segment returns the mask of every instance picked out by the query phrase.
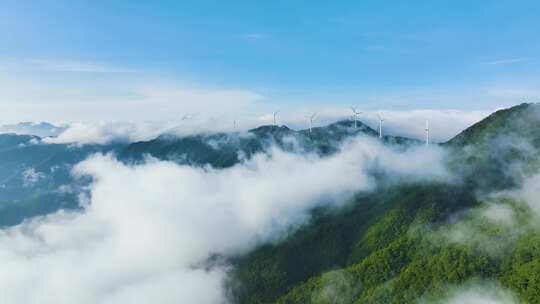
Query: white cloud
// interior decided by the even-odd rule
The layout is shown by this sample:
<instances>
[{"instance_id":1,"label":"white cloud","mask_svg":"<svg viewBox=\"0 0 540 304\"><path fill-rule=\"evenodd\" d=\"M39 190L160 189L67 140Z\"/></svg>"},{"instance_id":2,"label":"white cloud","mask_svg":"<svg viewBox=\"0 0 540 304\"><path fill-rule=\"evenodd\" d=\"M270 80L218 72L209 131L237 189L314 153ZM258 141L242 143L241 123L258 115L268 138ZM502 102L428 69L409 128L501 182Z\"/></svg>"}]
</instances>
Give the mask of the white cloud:
<instances>
[{"instance_id":1,"label":"white cloud","mask_svg":"<svg viewBox=\"0 0 540 304\"><path fill-rule=\"evenodd\" d=\"M107 121L70 123L65 125L65 131L55 138L48 138L42 141L48 143L104 144L112 142L130 142L152 139L165 132L182 136L208 132L234 131L235 125L232 121L236 120L236 130L246 130L263 125L269 125L273 123L273 113L268 113L263 115L250 117L239 117L231 114L220 117L209 117L194 111L184 113L198 113L185 119L185 115L180 115L175 119L170 120L138 122ZM359 120L378 130L378 124L377 113L383 115L385 119L383 130L384 135L397 135L420 139L424 138L425 119L430 119L430 134L432 141L443 142L456 135L461 131L485 117L489 113L480 111L474 112L457 111L413 110L411 111L393 111L365 112L359 116ZM297 130L309 128L306 111L290 110L281 112L277 116L277 125L286 125ZM345 119L351 119L348 114L348 109L319 109L313 127L324 126Z\"/></svg>"},{"instance_id":2,"label":"white cloud","mask_svg":"<svg viewBox=\"0 0 540 304\"><path fill-rule=\"evenodd\" d=\"M4 89L0 104L0 117L1 121L16 123L22 121L46 121L63 123L73 121L161 121L180 120L185 114L204 113L206 117L230 117L248 112L254 108L263 97L256 93L245 90L202 88L197 88L178 85L158 84L154 85L140 84L128 85L119 83L116 92L111 92L73 85L68 82L62 86L43 86L39 84L27 86L22 83L13 86L0 82L0 89Z\"/></svg>"},{"instance_id":3,"label":"white cloud","mask_svg":"<svg viewBox=\"0 0 540 304\"><path fill-rule=\"evenodd\" d=\"M76 60L54 60L48 59L46 60L34 59L24 61L24 68L50 71L63 72L90 73L136 73L140 72L134 69L117 67L112 65L105 64L93 62L89 62Z\"/></svg>"},{"instance_id":4,"label":"white cloud","mask_svg":"<svg viewBox=\"0 0 540 304\"><path fill-rule=\"evenodd\" d=\"M251 40L257 40L263 38L263 35L259 33L247 33L249 34L245 34L244 37Z\"/></svg>"},{"instance_id":5,"label":"white cloud","mask_svg":"<svg viewBox=\"0 0 540 304\"><path fill-rule=\"evenodd\" d=\"M355 296L360 292L361 288L350 273L342 270L336 270L322 274L321 281L322 288L312 295L312 303L331 303L338 304L353 303Z\"/></svg>"},{"instance_id":6,"label":"white cloud","mask_svg":"<svg viewBox=\"0 0 540 304\"><path fill-rule=\"evenodd\" d=\"M137 73L133 70L102 64L65 60L19 60L11 62L9 71L0 71L0 120L6 123L17 123L23 121L43 121L56 122L85 121L125 121L174 120L184 115L204 112L208 116L221 116L247 112L264 97L260 94L251 90L226 87L214 87L194 84L186 81L173 80L151 75L142 71ZM71 73L54 73L57 71L67 71Z\"/></svg>"},{"instance_id":7,"label":"white cloud","mask_svg":"<svg viewBox=\"0 0 540 304\"><path fill-rule=\"evenodd\" d=\"M56 126L46 123L23 122L23 123L3 125L0 125L0 133L13 133L21 135L34 135L42 137L53 136L58 135L65 130L65 126Z\"/></svg>"},{"instance_id":8,"label":"white cloud","mask_svg":"<svg viewBox=\"0 0 540 304\"><path fill-rule=\"evenodd\" d=\"M204 270L204 261L213 254L229 255L247 250L258 242L272 240L281 233L308 220L308 209L321 204L340 205L354 192L370 190L375 182L366 172L375 166L388 173L412 178L429 179L446 178L447 174L442 163L445 153L435 147L421 147L399 153L383 146L376 140L361 138L344 147L343 151L331 157L322 159L311 155L303 156L274 150L270 156L260 155L247 162L225 170L206 170L154 160L139 166L127 166L108 156L97 155L77 165L74 171L79 175L90 175L94 180L90 187L89 203L83 204L83 211L70 213L62 212L25 222L19 226L0 230L0 261L4 267L0 275L0 303L81 303L219 303L224 301L223 280L227 270L226 265ZM422 166L426 158L430 159L430 166Z\"/></svg>"},{"instance_id":9,"label":"white cloud","mask_svg":"<svg viewBox=\"0 0 540 304\"><path fill-rule=\"evenodd\" d=\"M521 201L524 202L533 213L537 219L540 218L540 174L536 174L526 178L521 188L517 190L501 194L501 196L508 195Z\"/></svg>"},{"instance_id":10,"label":"white cloud","mask_svg":"<svg viewBox=\"0 0 540 304\"><path fill-rule=\"evenodd\" d=\"M523 62L529 60L526 58L511 58L507 59L504 59L496 60L489 62L487 64L494 65L513 64Z\"/></svg>"},{"instance_id":11,"label":"white cloud","mask_svg":"<svg viewBox=\"0 0 540 304\"><path fill-rule=\"evenodd\" d=\"M29 187L33 185L44 178L46 178L45 177L44 173L37 171L33 168L29 168L22 172L22 174L23 182L25 187Z\"/></svg>"},{"instance_id":12,"label":"white cloud","mask_svg":"<svg viewBox=\"0 0 540 304\"><path fill-rule=\"evenodd\" d=\"M180 118L180 116L198 114L204 117L214 117L229 116L252 110L265 97L260 94L249 90L225 89L221 89L190 87L178 85L144 85L137 89L138 94L142 96L156 107L165 107L169 106L169 110L175 111L172 117Z\"/></svg>"},{"instance_id":13,"label":"white cloud","mask_svg":"<svg viewBox=\"0 0 540 304\"><path fill-rule=\"evenodd\" d=\"M151 140L174 126L165 122L161 123L144 123L122 122L97 122L95 123L73 123L69 124L66 130L56 137L49 137L42 140L43 143L56 144L66 143L85 144L106 144L114 142L130 142Z\"/></svg>"},{"instance_id":14,"label":"white cloud","mask_svg":"<svg viewBox=\"0 0 540 304\"><path fill-rule=\"evenodd\" d=\"M512 292L494 284L481 284L479 285L473 285L461 287L460 289L456 290L445 300L435 303L448 304L515 304L519 303L518 301Z\"/></svg>"},{"instance_id":15,"label":"white cloud","mask_svg":"<svg viewBox=\"0 0 540 304\"><path fill-rule=\"evenodd\" d=\"M531 165L526 161L522 163L514 161L506 171L507 178L511 178L520 186L512 189L487 193L477 193L481 202L478 206L456 214L448 223L434 230L428 227L423 227L425 234L435 245L444 244L448 242L463 245L474 251L481 252L495 258L501 258L508 254L515 246L517 241L524 235L532 230L539 230L538 219L540 219L540 173L530 175L524 168L531 170ZM512 146L520 150L535 154L534 149L525 141L512 142Z\"/></svg>"}]
</instances>

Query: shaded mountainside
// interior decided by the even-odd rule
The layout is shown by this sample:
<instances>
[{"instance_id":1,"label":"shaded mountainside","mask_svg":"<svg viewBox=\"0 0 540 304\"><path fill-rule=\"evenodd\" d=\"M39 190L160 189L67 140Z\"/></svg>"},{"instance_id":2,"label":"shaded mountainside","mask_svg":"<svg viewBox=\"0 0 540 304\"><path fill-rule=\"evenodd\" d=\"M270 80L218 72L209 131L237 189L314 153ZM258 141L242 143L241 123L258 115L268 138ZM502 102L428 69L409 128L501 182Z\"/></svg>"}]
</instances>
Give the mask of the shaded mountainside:
<instances>
[{"instance_id":1,"label":"shaded mountainside","mask_svg":"<svg viewBox=\"0 0 540 304\"><path fill-rule=\"evenodd\" d=\"M5 150L13 149L14 148L25 145L29 144L34 140L39 140L39 137L34 136L30 135L17 135L12 133L9 133L5 134L0 134L0 149L4 151Z\"/></svg>"},{"instance_id":2,"label":"shaded mountainside","mask_svg":"<svg viewBox=\"0 0 540 304\"><path fill-rule=\"evenodd\" d=\"M312 152L321 155L327 155L336 152L340 144L349 139L360 134L373 137L377 137L379 133L359 121L356 129L353 121L341 121L322 127L313 128L312 133L307 130L296 131L284 126L263 126L244 132L203 134L181 137L166 134L150 141L134 143L125 148L120 155L121 159L135 162L143 160L146 154L160 159L195 165L210 165L217 168L229 167L254 154L267 151L271 147L277 147L286 151L305 153ZM405 145L417 144L421 141L402 137L386 136L382 139L387 143Z\"/></svg>"},{"instance_id":3,"label":"shaded mountainside","mask_svg":"<svg viewBox=\"0 0 540 304\"><path fill-rule=\"evenodd\" d=\"M71 175L71 170L74 165L83 160L93 153L105 153L118 151L121 146L113 145L98 145L74 146L55 144L42 144L38 136L7 134L0 134L0 226L9 226L17 224L29 217L48 214L64 208L73 209L78 207L78 192L88 181L76 181Z\"/></svg>"},{"instance_id":4,"label":"shaded mountainside","mask_svg":"<svg viewBox=\"0 0 540 304\"><path fill-rule=\"evenodd\" d=\"M421 299L441 299L448 295L449 287L476 281L495 282L516 293L520 299L528 303L540 303L540 232L534 228L515 233L517 229L496 225L488 219L473 215L492 206L493 202L483 200L478 194L493 190L513 189L521 185L519 177L538 172L540 129L539 105L523 104L516 107L499 111L464 131L443 146L449 149L451 170L463 178L461 182L450 184L441 183L397 185L381 188L369 194L355 197L343 210L331 211L318 209L313 211L313 221L292 234L282 243L262 246L247 255L231 260L235 266L229 282L230 299L235 303L416 303ZM449 233L461 227L469 227L467 242L452 242L445 239ZM516 214L531 212L511 200L501 200L496 203Z\"/></svg>"},{"instance_id":5,"label":"shaded mountainside","mask_svg":"<svg viewBox=\"0 0 540 304\"><path fill-rule=\"evenodd\" d=\"M517 186L522 182L521 178L523 172L529 173L538 171L540 167L540 104L524 104L497 111L483 120L468 128L442 146L449 148L452 153L455 167L459 169L461 175L465 176L468 182L479 188L493 190L491 189Z\"/></svg>"}]
</instances>

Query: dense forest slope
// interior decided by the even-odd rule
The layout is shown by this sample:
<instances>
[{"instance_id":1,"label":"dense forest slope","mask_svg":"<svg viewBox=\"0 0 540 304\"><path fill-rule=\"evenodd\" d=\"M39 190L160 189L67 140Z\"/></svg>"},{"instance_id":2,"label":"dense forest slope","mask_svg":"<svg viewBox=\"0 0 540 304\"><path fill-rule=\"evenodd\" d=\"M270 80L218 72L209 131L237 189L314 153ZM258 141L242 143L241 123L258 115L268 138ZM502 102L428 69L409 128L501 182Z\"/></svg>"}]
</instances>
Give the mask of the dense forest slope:
<instances>
[{"instance_id":1,"label":"dense forest slope","mask_svg":"<svg viewBox=\"0 0 540 304\"><path fill-rule=\"evenodd\" d=\"M451 152L447 164L458 179L450 183L412 183L381 187L374 192L358 196L341 211L315 210L313 222L298 230L281 243L262 246L250 254L232 260L236 267L232 273L229 287L231 300L238 303L412 303L444 299L453 287L475 284L490 284L497 289L508 289L527 303L540 303L540 236L534 202L523 203L519 195L501 195L520 188L538 172L540 133L540 107L535 104L523 104L512 108L499 111L464 131L443 145Z\"/></svg>"}]
</instances>

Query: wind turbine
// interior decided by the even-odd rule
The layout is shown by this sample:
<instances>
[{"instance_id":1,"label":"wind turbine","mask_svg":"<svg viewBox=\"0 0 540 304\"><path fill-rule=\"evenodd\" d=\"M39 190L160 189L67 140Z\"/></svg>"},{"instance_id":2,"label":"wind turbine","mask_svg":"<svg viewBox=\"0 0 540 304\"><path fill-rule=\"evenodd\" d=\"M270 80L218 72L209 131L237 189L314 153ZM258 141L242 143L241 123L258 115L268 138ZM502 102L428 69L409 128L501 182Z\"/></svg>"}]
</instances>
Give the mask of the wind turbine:
<instances>
[{"instance_id":1,"label":"wind turbine","mask_svg":"<svg viewBox=\"0 0 540 304\"><path fill-rule=\"evenodd\" d=\"M362 112L358 111L357 108L351 106L351 109L353 113L355 125L355 128L357 128L358 115L362 114Z\"/></svg>"},{"instance_id":2,"label":"wind turbine","mask_svg":"<svg viewBox=\"0 0 540 304\"><path fill-rule=\"evenodd\" d=\"M382 127L384 120L381 115L377 114L377 115L379 119L379 138L382 138L383 137L382 132Z\"/></svg>"},{"instance_id":3,"label":"wind turbine","mask_svg":"<svg viewBox=\"0 0 540 304\"><path fill-rule=\"evenodd\" d=\"M280 111L278 110L274 112L273 113L273 125L276 126L277 126L277 115Z\"/></svg>"},{"instance_id":4,"label":"wind turbine","mask_svg":"<svg viewBox=\"0 0 540 304\"><path fill-rule=\"evenodd\" d=\"M317 115L317 113L315 113L310 116L305 116L305 118L309 120L309 130L310 134L312 132L313 122L315 119Z\"/></svg>"},{"instance_id":5,"label":"wind turbine","mask_svg":"<svg viewBox=\"0 0 540 304\"><path fill-rule=\"evenodd\" d=\"M233 127L236 132L237 126L238 124L236 119L234 120L233 121Z\"/></svg>"},{"instance_id":6,"label":"wind turbine","mask_svg":"<svg viewBox=\"0 0 540 304\"><path fill-rule=\"evenodd\" d=\"M426 120L426 125L425 129L426 135L425 144L428 145L429 145L430 138L428 137L430 136L429 129L429 120Z\"/></svg>"}]
</instances>

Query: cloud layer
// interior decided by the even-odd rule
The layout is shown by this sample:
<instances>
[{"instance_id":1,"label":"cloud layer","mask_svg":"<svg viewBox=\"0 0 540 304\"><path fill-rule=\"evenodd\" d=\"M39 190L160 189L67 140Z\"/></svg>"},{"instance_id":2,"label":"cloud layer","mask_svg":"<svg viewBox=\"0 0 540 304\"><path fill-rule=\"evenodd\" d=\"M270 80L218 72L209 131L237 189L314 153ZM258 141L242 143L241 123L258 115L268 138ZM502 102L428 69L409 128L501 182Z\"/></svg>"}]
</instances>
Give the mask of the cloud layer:
<instances>
[{"instance_id":1,"label":"cloud layer","mask_svg":"<svg viewBox=\"0 0 540 304\"><path fill-rule=\"evenodd\" d=\"M515 304L519 303L514 294L510 291L492 282L479 282L478 280L474 280L459 287L451 286L448 287L447 294L443 299L432 301L434 300L420 300L418 304Z\"/></svg>"},{"instance_id":2,"label":"cloud layer","mask_svg":"<svg viewBox=\"0 0 540 304\"><path fill-rule=\"evenodd\" d=\"M45 143L105 144L113 142L130 142L148 140L152 139L163 133L173 134L183 136L207 132L229 132L254 128L263 125L269 125L273 123L273 115L269 113L255 117L242 118L229 116L214 118L193 112L194 114L181 115L175 120L166 121L128 122L117 121L79 122L65 124L66 129L56 137L45 139ZM377 114L381 114L384 118L383 131L385 135L402 136L424 140L425 136L425 123L428 119L430 123L430 137L432 141L443 142L458 134L462 130L482 119L487 113L481 112L417 110L400 112L392 111L368 112L361 115L358 119L378 131L378 121ZM320 110L314 123L313 127L324 126L345 119L352 119L347 115L347 109ZM278 116L277 124L286 125L298 130L309 128L309 123L301 111L290 111Z\"/></svg>"},{"instance_id":3,"label":"cloud layer","mask_svg":"<svg viewBox=\"0 0 540 304\"><path fill-rule=\"evenodd\" d=\"M138 166L126 166L109 155L97 155L77 165L74 171L77 176L91 176L93 180L87 196L83 196L83 210L79 212L62 212L31 220L12 228L0 230L0 260L5 267L0 274L0 303L15 303L221 303L225 299L222 284L227 272L227 265L208 266L208 258L215 256L227 256L244 252L258 243L273 240L281 233L309 221L309 210L316 205L341 206L354 192L371 190L377 183L368 173L375 168L389 174L409 179L444 179L448 177L444 164L444 152L436 147L420 147L401 152L382 146L378 141L370 139L358 139L343 147L343 151L329 158L321 158L311 155L304 156L275 150L268 155L259 155L247 162L225 170L206 170L154 160ZM422 166L428 158L431 166Z\"/></svg>"},{"instance_id":4,"label":"cloud layer","mask_svg":"<svg viewBox=\"0 0 540 304\"><path fill-rule=\"evenodd\" d=\"M67 143L82 144L92 144L127 143L131 142L149 140L155 138L175 125L166 122L160 123L109 122L96 122L94 123L72 123L67 126L66 130L61 133L56 137L43 138L42 142L52 144L63 144Z\"/></svg>"}]
</instances>

